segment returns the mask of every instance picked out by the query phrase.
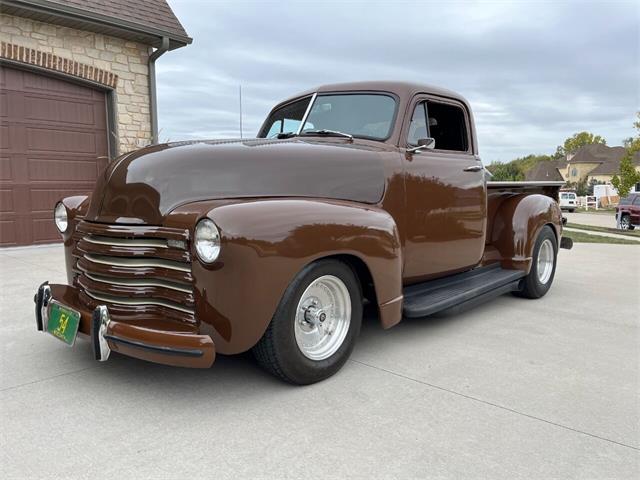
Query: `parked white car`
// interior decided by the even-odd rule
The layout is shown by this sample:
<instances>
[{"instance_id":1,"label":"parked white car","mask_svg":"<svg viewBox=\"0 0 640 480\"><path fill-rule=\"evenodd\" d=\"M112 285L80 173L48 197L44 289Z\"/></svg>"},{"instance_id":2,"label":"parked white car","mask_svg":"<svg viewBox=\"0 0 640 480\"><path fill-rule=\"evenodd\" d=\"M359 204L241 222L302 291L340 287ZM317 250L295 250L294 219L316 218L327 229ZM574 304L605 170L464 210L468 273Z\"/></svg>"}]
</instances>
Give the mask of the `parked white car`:
<instances>
[{"instance_id":1,"label":"parked white car","mask_svg":"<svg viewBox=\"0 0 640 480\"><path fill-rule=\"evenodd\" d=\"M572 192L560 192L560 208L563 210L567 210L570 212L574 212L577 207L577 197L576 193Z\"/></svg>"}]
</instances>

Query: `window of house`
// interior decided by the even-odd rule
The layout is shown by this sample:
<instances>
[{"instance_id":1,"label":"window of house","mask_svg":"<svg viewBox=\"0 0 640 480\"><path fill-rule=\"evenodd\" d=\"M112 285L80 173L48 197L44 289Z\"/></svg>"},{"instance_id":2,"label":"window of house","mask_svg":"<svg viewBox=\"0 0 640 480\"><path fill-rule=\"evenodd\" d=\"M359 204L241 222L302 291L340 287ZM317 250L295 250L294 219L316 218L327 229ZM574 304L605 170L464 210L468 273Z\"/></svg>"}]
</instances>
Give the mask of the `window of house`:
<instances>
[{"instance_id":1,"label":"window of house","mask_svg":"<svg viewBox=\"0 0 640 480\"><path fill-rule=\"evenodd\" d=\"M311 97L306 98L293 102L284 106L273 112L267 120L264 126L258 135L259 138L272 138L281 133L296 133L299 128L310 101Z\"/></svg>"},{"instance_id":2,"label":"window of house","mask_svg":"<svg viewBox=\"0 0 640 480\"><path fill-rule=\"evenodd\" d=\"M417 145L419 139L430 137L435 140L435 149L453 151L468 151L468 135L464 112L460 107L453 105L431 101L419 103L415 108L409 128L407 141L411 145Z\"/></svg>"}]
</instances>

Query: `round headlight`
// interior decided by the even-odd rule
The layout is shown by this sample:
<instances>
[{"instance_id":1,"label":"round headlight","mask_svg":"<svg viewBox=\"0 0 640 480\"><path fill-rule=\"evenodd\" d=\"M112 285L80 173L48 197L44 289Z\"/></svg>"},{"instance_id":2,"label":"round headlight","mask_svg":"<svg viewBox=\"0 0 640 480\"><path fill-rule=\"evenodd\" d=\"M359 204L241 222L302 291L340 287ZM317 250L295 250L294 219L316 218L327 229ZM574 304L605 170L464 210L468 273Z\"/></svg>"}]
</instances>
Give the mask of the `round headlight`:
<instances>
[{"instance_id":1,"label":"round headlight","mask_svg":"<svg viewBox=\"0 0 640 480\"><path fill-rule=\"evenodd\" d=\"M63 233L67 230L68 226L68 218L67 211L66 207L61 203L63 202L58 202L55 207L54 212L54 219L56 226L61 233Z\"/></svg>"},{"instance_id":2,"label":"round headlight","mask_svg":"<svg viewBox=\"0 0 640 480\"><path fill-rule=\"evenodd\" d=\"M197 254L202 261L206 263L210 263L216 260L220 253L220 234L214 223L209 219L204 219L197 223L195 231L195 243Z\"/></svg>"}]
</instances>

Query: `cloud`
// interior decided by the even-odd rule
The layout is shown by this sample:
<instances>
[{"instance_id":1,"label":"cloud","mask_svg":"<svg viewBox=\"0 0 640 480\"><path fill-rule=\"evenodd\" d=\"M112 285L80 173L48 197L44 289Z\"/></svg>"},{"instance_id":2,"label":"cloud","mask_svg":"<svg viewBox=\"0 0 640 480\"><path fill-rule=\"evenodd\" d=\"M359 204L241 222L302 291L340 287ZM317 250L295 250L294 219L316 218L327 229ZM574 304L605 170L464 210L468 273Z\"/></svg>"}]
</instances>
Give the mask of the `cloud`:
<instances>
[{"instance_id":1,"label":"cloud","mask_svg":"<svg viewBox=\"0 0 640 480\"><path fill-rule=\"evenodd\" d=\"M506 160L531 153L550 153L570 135L584 129L604 136L611 145L620 144L622 139L631 135L634 115L640 106L640 13L636 1L602 2L482 2L460 1L438 2L336 2L202 1L170 0L171 6L194 41L192 45L167 53L158 62L157 74L161 139L235 137L239 135L238 85L242 85L244 135L255 135L270 108L282 99L321 84L357 80L396 79L433 84L460 92L470 101L475 114L481 155L485 161Z\"/></svg>"}]
</instances>

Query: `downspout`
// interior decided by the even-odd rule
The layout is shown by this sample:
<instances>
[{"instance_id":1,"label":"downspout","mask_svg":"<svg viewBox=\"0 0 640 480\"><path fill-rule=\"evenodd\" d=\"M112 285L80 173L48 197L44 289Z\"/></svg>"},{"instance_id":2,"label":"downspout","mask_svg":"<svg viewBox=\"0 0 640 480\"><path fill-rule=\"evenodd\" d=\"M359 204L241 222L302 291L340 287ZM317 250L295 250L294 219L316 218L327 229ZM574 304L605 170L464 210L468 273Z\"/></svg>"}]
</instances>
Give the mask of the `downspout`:
<instances>
[{"instance_id":1,"label":"downspout","mask_svg":"<svg viewBox=\"0 0 640 480\"><path fill-rule=\"evenodd\" d=\"M157 105L156 82L155 61L169 49L169 37L162 37L162 41L161 46L152 53L149 57L148 63L149 71L149 84L150 106L152 144L158 143L158 118Z\"/></svg>"}]
</instances>

